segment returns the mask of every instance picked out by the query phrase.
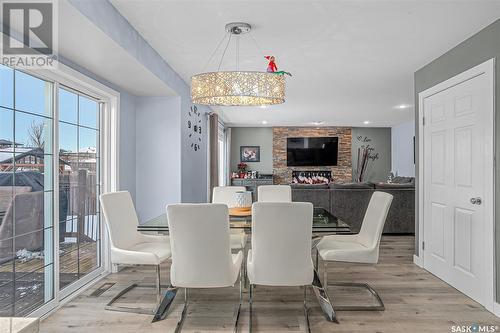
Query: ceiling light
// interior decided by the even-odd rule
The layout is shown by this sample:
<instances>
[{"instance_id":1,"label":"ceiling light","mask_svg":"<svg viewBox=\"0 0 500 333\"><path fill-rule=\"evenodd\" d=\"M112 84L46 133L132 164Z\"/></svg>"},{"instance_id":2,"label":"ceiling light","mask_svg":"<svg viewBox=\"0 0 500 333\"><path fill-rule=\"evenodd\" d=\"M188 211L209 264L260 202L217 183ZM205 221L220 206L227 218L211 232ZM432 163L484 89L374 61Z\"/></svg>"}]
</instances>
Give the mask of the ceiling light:
<instances>
[{"instance_id":1,"label":"ceiling light","mask_svg":"<svg viewBox=\"0 0 500 333\"><path fill-rule=\"evenodd\" d=\"M411 105L407 104L402 104L398 105L394 108L401 109L406 109L411 107Z\"/></svg>"},{"instance_id":2,"label":"ceiling light","mask_svg":"<svg viewBox=\"0 0 500 333\"><path fill-rule=\"evenodd\" d=\"M260 105L260 108L264 109L268 107L265 105Z\"/></svg>"},{"instance_id":3,"label":"ceiling light","mask_svg":"<svg viewBox=\"0 0 500 333\"><path fill-rule=\"evenodd\" d=\"M364 121L363 124L367 125L370 124L370 121L366 120L368 121Z\"/></svg>"},{"instance_id":4,"label":"ceiling light","mask_svg":"<svg viewBox=\"0 0 500 333\"><path fill-rule=\"evenodd\" d=\"M265 120L263 120L262 123L264 125L266 125L268 122Z\"/></svg>"},{"instance_id":5,"label":"ceiling light","mask_svg":"<svg viewBox=\"0 0 500 333\"><path fill-rule=\"evenodd\" d=\"M195 75L191 78L191 94L192 102L198 104L217 106L259 106L285 103L285 76L279 73L252 71L239 71L239 35L250 32L251 27L248 23L238 22L227 24L225 28L227 33L228 39L225 49L216 72L208 72ZM220 66L233 35L235 40L237 51L236 71L220 71ZM216 48L215 53L226 37L220 43Z\"/></svg>"},{"instance_id":6,"label":"ceiling light","mask_svg":"<svg viewBox=\"0 0 500 333\"><path fill-rule=\"evenodd\" d=\"M323 121L313 121L312 124L316 126L320 125L324 123Z\"/></svg>"}]
</instances>

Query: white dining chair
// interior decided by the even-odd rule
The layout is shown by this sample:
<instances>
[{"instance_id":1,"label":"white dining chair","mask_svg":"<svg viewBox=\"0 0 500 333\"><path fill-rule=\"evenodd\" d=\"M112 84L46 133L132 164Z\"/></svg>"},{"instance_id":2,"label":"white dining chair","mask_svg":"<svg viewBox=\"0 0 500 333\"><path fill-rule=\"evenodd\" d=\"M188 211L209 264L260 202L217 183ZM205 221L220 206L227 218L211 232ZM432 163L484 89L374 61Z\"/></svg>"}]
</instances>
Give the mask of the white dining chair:
<instances>
[{"instance_id":1,"label":"white dining chair","mask_svg":"<svg viewBox=\"0 0 500 333\"><path fill-rule=\"evenodd\" d=\"M323 262L323 284L326 289L328 285L328 275L327 271L328 263L333 262L344 262L374 264L378 263L380 241L385 222L393 199L393 195L383 192L377 191L373 193L364 217L360 232L353 235L332 235L323 237L317 245L317 253L321 258ZM378 305L374 306L341 306L335 307L336 310L355 311L384 311L385 307L379 294L367 283L337 282L329 285L365 288L376 298Z\"/></svg>"},{"instance_id":2,"label":"white dining chair","mask_svg":"<svg viewBox=\"0 0 500 333\"><path fill-rule=\"evenodd\" d=\"M304 296L303 305L307 331L309 331L308 311L306 302L307 288L312 283L314 274L311 253L311 245L313 214L313 207L312 203L296 202L292 203L274 202L257 202L252 205L252 249L248 251L247 264L247 271L249 283L250 323L250 332L252 328L253 285L278 286L304 286Z\"/></svg>"},{"instance_id":3,"label":"white dining chair","mask_svg":"<svg viewBox=\"0 0 500 333\"><path fill-rule=\"evenodd\" d=\"M237 308L234 329L237 328L242 298L241 267L243 260L243 255L241 251L236 254L231 254L230 244L228 207L224 204L173 204L167 206L167 215L172 251L172 263L170 273L172 286L179 288L184 288L184 307L175 331L179 333L186 317L188 306L188 288L218 288L234 286L239 276L239 303Z\"/></svg>"},{"instance_id":4,"label":"white dining chair","mask_svg":"<svg viewBox=\"0 0 500 333\"><path fill-rule=\"evenodd\" d=\"M287 185L262 185L258 187L258 202L292 202L291 186Z\"/></svg>"},{"instance_id":5,"label":"white dining chair","mask_svg":"<svg viewBox=\"0 0 500 333\"><path fill-rule=\"evenodd\" d=\"M134 288L139 287L155 287L158 304L161 298L160 264L171 257L170 243L168 236L150 235L145 235L137 231L138 219L129 191L121 191L100 195L100 202L105 222L110 238L111 263L115 265L152 265L156 267L156 285L141 285L137 283L133 283L116 295L106 306L107 310L148 314L154 314L155 309L148 309L133 307L114 306L113 304L121 297Z\"/></svg>"},{"instance_id":6,"label":"white dining chair","mask_svg":"<svg viewBox=\"0 0 500 333\"><path fill-rule=\"evenodd\" d=\"M213 188L212 203L226 204L230 208L237 207L237 202L236 198L238 192L245 192L246 188L243 186L219 186ZM244 250L246 246L247 242L247 236L243 230L230 230L230 243L231 249L236 250Z\"/></svg>"}]
</instances>

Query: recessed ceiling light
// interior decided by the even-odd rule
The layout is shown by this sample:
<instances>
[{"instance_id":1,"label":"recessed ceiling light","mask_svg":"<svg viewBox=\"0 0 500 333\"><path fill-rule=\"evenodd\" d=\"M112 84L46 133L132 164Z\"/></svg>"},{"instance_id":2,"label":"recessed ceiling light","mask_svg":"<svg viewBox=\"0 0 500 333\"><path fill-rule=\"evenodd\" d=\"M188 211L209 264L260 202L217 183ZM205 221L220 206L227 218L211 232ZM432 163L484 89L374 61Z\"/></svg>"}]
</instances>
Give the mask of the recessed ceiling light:
<instances>
[{"instance_id":1,"label":"recessed ceiling light","mask_svg":"<svg viewBox=\"0 0 500 333\"><path fill-rule=\"evenodd\" d=\"M320 125L324 123L323 121L313 121L312 124L316 126Z\"/></svg>"},{"instance_id":2,"label":"recessed ceiling light","mask_svg":"<svg viewBox=\"0 0 500 333\"><path fill-rule=\"evenodd\" d=\"M370 124L370 121L366 120L368 121L364 121L363 124L367 125Z\"/></svg>"},{"instance_id":3,"label":"recessed ceiling light","mask_svg":"<svg viewBox=\"0 0 500 333\"><path fill-rule=\"evenodd\" d=\"M406 109L411 107L411 105L407 104L402 104L398 105L394 108L401 109Z\"/></svg>"},{"instance_id":4,"label":"recessed ceiling light","mask_svg":"<svg viewBox=\"0 0 500 333\"><path fill-rule=\"evenodd\" d=\"M266 125L268 122L265 120L263 120L262 123L264 125Z\"/></svg>"}]
</instances>

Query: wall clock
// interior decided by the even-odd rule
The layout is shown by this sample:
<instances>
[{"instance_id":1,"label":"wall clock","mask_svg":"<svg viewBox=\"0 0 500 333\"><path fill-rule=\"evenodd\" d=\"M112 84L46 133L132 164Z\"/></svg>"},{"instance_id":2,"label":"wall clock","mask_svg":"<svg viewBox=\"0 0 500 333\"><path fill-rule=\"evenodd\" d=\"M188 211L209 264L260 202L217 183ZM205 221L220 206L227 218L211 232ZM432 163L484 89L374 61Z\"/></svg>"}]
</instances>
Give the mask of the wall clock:
<instances>
[{"instance_id":1,"label":"wall clock","mask_svg":"<svg viewBox=\"0 0 500 333\"><path fill-rule=\"evenodd\" d=\"M188 113L188 122L187 120L188 136L189 142L191 143L190 146L194 151L198 151L201 147L202 137L202 118L201 114L197 109L197 107L193 105Z\"/></svg>"}]
</instances>

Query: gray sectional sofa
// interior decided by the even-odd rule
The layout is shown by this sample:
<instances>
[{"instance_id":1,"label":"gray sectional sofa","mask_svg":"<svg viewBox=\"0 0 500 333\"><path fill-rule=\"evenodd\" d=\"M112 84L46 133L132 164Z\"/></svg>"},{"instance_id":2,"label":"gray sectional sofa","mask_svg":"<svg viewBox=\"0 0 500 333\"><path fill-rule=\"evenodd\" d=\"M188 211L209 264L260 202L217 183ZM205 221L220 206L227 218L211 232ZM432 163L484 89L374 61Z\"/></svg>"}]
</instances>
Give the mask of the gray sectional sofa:
<instances>
[{"instance_id":1,"label":"gray sectional sofa","mask_svg":"<svg viewBox=\"0 0 500 333\"><path fill-rule=\"evenodd\" d=\"M292 185L292 201L312 202L315 207L322 207L328 210L334 215L341 219L350 225L353 232L359 232L367 206L374 191L381 191L389 193L394 196L384 229L384 233L389 234L414 234L415 230L415 192L414 183L411 179L409 182L399 183L332 183L328 185Z\"/></svg>"}]
</instances>

